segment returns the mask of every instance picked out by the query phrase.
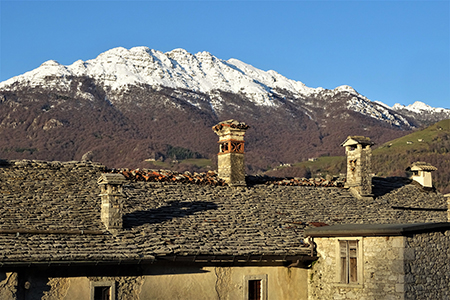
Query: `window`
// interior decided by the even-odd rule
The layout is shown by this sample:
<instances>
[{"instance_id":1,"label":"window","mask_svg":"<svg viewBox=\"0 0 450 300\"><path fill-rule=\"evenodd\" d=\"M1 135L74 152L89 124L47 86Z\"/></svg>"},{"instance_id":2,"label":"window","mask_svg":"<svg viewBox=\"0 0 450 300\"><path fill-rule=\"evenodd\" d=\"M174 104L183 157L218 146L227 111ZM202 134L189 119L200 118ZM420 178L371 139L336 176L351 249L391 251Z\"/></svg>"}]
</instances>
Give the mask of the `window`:
<instances>
[{"instance_id":1,"label":"window","mask_svg":"<svg viewBox=\"0 0 450 300\"><path fill-rule=\"evenodd\" d=\"M112 281L102 281L94 282L95 281L91 282L91 300L115 300L115 283Z\"/></svg>"},{"instance_id":2,"label":"window","mask_svg":"<svg viewBox=\"0 0 450 300\"><path fill-rule=\"evenodd\" d=\"M340 241L340 268L341 272L340 276L341 280L341 283L358 283L357 265L358 241L354 241Z\"/></svg>"},{"instance_id":3,"label":"window","mask_svg":"<svg viewBox=\"0 0 450 300\"><path fill-rule=\"evenodd\" d=\"M362 255L361 251L362 249L361 244L360 246L361 241L356 239L350 240L339 240L338 261L338 282L342 284L358 284L362 282Z\"/></svg>"},{"instance_id":4,"label":"window","mask_svg":"<svg viewBox=\"0 0 450 300\"><path fill-rule=\"evenodd\" d=\"M261 280L249 280L248 285L248 299L251 300L261 300Z\"/></svg>"},{"instance_id":5,"label":"window","mask_svg":"<svg viewBox=\"0 0 450 300\"><path fill-rule=\"evenodd\" d=\"M267 275L247 275L245 276L244 277L244 298L242 299L249 300L267 300Z\"/></svg>"},{"instance_id":6,"label":"window","mask_svg":"<svg viewBox=\"0 0 450 300\"><path fill-rule=\"evenodd\" d=\"M109 286L97 286L99 287L94 287L94 300L110 300L111 296L111 287Z\"/></svg>"}]
</instances>

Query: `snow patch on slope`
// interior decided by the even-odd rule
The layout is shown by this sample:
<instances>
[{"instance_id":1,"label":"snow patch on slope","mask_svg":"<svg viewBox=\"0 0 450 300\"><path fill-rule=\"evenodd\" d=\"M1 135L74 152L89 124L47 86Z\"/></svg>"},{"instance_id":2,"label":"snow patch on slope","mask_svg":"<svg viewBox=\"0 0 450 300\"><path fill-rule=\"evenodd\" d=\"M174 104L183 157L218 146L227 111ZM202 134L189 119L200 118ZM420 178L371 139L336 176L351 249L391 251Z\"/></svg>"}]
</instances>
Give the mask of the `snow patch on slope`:
<instances>
[{"instance_id":1,"label":"snow patch on slope","mask_svg":"<svg viewBox=\"0 0 450 300\"><path fill-rule=\"evenodd\" d=\"M399 126L406 125L410 127L414 127L402 116L393 112L388 109L387 105L381 105L377 102L372 102L367 99L360 98L355 96L350 99L347 103L347 107L352 110L373 118L378 120L386 122L392 125Z\"/></svg>"}]
</instances>

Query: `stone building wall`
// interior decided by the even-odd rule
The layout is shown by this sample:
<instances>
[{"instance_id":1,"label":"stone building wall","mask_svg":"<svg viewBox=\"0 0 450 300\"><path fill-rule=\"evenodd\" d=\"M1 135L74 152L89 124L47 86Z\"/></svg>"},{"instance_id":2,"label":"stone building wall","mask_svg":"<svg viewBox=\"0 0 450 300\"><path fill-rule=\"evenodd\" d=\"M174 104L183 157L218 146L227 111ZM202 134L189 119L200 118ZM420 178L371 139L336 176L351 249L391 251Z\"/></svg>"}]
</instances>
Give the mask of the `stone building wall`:
<instances>
[{"instance_id":1,"label":"stone building wall","mask_svg":"<svg viewBox=\"0 0 450 300\"><path fill-rule=\"evenodd\" d=\"M307 299L307 270L299 268L273 267L204 267L200 272L188 274L173 274L159 275L146 277L142 288L141 299L186 299L211 300L218 299L223 300L246 299L244 283L245 276L253 275L257 276L262 275L267 275L267 289L268 297L265 299L276 300Z\"/></svg>"},{"instance_id":2,"label":"stone building wall","mask_svg":"<svg viewBox=\"0 0 450 300\"><path fill-rule=\"evenodd\" d=\"M27 276L26 281L30 283L27 289L20 287L17 295L18 281L13 278L17 273L8 273L8 278L1 282L0 299L17 299L21 297L28 299L40 299L47 300L52 299L67 300L90 299L92 282L114 282L115 290L115 299L139 300L150 299L184 299L211 300L218 299L223 300L246 299L245 290L245 282L247 276L267 277L267 299L274 300L289 300L294 299L307 300L307 270L300 268L272 267L205 267L201 268L193 266L149 266L147 270L142 270L146 275L101 277L91 276L49 277L36 274Z\"/></svg>"},{"instance_id":3,"label":"stone building wall","mask_svg":"<svg viewBox=\"0 0 450 300\"><path fill-rule=\"evenodd\" d=\"M0 272L0 299L14 299L16 298L17 288L17 284L18 278L17 273L13 272Z\"/></svg>"},{"instance_id":4,"label":"stone building wall","mask_svg":"<svg viewBox=\"0 0 450 300\"><path fill-rule=\"evenodd\" d=\"M6 279L0 283L0 299L5 300L13 299L60 300L67 300L90 299L91 291L90 282L107 281L111 281L115 282L115 291L116 299L138 300L148 298L140 298L141 288L143 281L143 276L137 276L101 277L51 277L45 273L33 272L25 274L15 273L6 273ZM18 276L22 277L19 282Z\"/></svg>"},{"instance_id":5,"label":"stone building wall","mask_svg":"<svg viewBox=\"0 0 450 300\"><path fill-rule=\"evenodd\" d=\"M390 299L394 300L409 299L450 299L450 243L450 231L415 234L407 237L399 236L367 237L361 238L363 250L363 277L360 286L351 286L338 283L337 273L339 269L337 258L338 253L337 248L338 241L348 239L344 237L336 238L315 238L320 258L309 272L309 299L367 299Z\"/></svg>"},{"instance_id":6,"label":"stone building wall","mask_svg":"<svg viewBox=\"0 0 450 300\"><path fill-rule=\"evenodd\" d=\"M405 279L405 299L450 299L450 231L444 232L437 232L418 234L411 237L407 237L406 242L407 251L412 255L406 256L405 267L406 274Z\"/></svg>"},{"instance_id":7,"label":"stone building wall","mask_svg":"<svg viewBox=\"0 0 450 300\"><path fill-rule=\"evenodd\" d=\"M403 268L405 255L404 249L406 237L366 237L358 239L362 242L363 252L362 257L358 258L362 264L362 271L363 275L359 284L343 284L338 282L338 244L339 240L346 240L345 236L340 238L315 238L315 240L320 258L309 271L309 300L321 299L325 300L330 299L362 299L369 300L382 299L399 300L404 299L404 283L405 273Z\"/></svg>"}]
</instances>

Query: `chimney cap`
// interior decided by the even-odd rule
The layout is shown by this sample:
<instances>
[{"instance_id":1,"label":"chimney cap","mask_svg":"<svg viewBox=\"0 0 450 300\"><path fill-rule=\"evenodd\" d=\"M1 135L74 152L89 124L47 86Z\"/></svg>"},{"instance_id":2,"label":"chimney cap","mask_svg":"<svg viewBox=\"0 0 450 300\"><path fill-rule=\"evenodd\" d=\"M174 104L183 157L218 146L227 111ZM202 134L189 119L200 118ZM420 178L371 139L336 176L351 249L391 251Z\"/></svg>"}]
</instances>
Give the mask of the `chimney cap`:
<instances>
[{"instance_id":1,"label":"chimney cap","mask_svg":"<svg viewBox=\"0 0 450 300\"><path fill-rule=\"evenodd\" d=\"M369 137L359 136L348 136L346 140L340 145L343 146L351 146L359 144L361 144L364 146L371 145L371 146L375 144L374 141L373 143Z\"/></svg>"},{"instance_id":2,"label":"chimney cap","mask_svg":"<svg viewBox=\"0 0 450 300\"><path fill-rule=\"evenodd\" d=\"M233 119L228 120L224 121L223 121L219 123L212 127L212 129L216 132L221 131L223 127L229 127L235 129L247 130L250 126L244 123L245 122L240 122Z\"/></svg>"},{"instance_id":3,"label":"chimney cap","mask_svg":"<svg viewBox=\"0 0 450 300\"><path fill-rule=\"evenodd\" d=\"M429 171L429 172L438 170L437 169L437 168L428 163L419 161L412 163L411 166L406 169L408 171Z\"/></svg>"},{"instance_id":4,"label":"chimney cap","mask_svg":"<svg viewBox=\"0 0 450 300\"><path fill-rule=\"evenodd\" d=\"M122 174L108 173L104 173L97 179L98 184L114 184L118 185L123 183L126 179Z\"/></svg>"}]
</instances>

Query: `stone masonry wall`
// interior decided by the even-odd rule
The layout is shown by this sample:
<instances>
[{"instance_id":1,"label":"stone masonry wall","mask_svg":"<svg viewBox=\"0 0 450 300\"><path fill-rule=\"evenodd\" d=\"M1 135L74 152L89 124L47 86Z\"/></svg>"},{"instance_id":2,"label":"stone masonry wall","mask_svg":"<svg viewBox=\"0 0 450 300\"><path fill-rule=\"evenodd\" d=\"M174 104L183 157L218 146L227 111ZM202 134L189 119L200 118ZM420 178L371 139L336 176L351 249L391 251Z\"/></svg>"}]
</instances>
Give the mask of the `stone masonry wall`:
<instances>
[{"instance_id":1,"label":"stone masonry wall","mask_svg":"<svg viewBox=\"0 0 450 300\"><path fill-rule=\"evenodd\" d=\"M18 278L17 273L9 272L0 272L0 299L14 299L16 296L17 288L17 284Z\"/></svg>"},{"instance_id":2,"label":"stone masonry wall","mask_svg":"<svg viewBox=\"0 0 450 300\"><path fill-rule=\"evenodd\" d=\"M92 282L114 282L114 292L116 300L173 299L194 299L203 300L220 299L225 300L244 299L246 295L244 286L247 275L262 275L267 277L267 289L263 292L267 294L267 299L276 300L307 300L307 289L306 282L307 270L300 268L272 267L212 267L182 266L160 266L150 265L146 271L147 275L136 276L92 277L45 277L27 276L26 281L30 283L28 289L22 288L21 296L17 297L15 290L18 281L8 283L5 287L12 286L4 290L0 289L0 300L6 299L67 300L90 299ZM8 273L14 277L9 277L8 281L14 281L15 273Z\"/></svg>"},{"instance_id":3,"label":"stone masonry wall","mask_svg":"<svg viewBox=\"0 0 450 300\"><path fill-rule=\"evenodd\" d=\"M65 300L86 299L90 299L90 282L103 281L111 281L115 282L115 291L116 299L139 300L143 281L143 276L102 277L69 277L71 278L41 276L38 274L26 274L24 281L27 286L17 286L17 273L8 273L7 284L0 283L0 299L17 299L56 300ZM18 293L15 292L19 289Z\"/></svg>"},{"instance_id":4,"label":"stone masonry wall","mask_svg":"<svg viewBox=\"0 0 450 300\"><path fill-rule=\"evenodd\" d=\"M267 276L267 298L262 299L279 300L293 300L291 299L303 300L307 300L307 270L301 268L271 267L253 267L203 267L200 271L193 268L179 269L173 271L169 267L163 270L168 274L145 276L141 294L139 299L185 299L208 300L224 300L247 299L244 286L245 276L252 275L263 275ZM180 270L185 272L182 274L177 274Z\"/></svg>"},{"instance_id":5,"label":"stone masonry wall","mask_svg":"<svg viewBox=\"0 0 450 300\"><path fill-rule=\"evenodd\" d=\"M233 184L245 184L245 172L244 159L244 155L239 153L226 153L218 155L218 167L219 177L223 179L228 183Z\"/></svg>"},{"instance_id":6,"label":"stone masonry wall","mask_svg":"<svg viewBox=\"0 0 450 300\"><path fill-rule=\"evenodd\" d=\"M343 237L341 238L314 238L317 245L318 253L320 257L310 270L309 275L309 300L322 299L322 300L333 299L360 299L369 300L382 299L399 300L403 299L404 291L404 284L405 273L403 268L405 255L404 248L406 238L402 237L366 237L362 239L363 257L358 259L362 262L363 274L360 285L349 285L337 283L337 274L338 270L337 259L338 252L337 245L339 240L347 240Z\"/></svg>"},{"instance_id":7,"label":"stone masonry wall","mask_svg":"<svg viewBox=\"0 0 450 300\"><path fill-rule=\"evenodd\" d=\"M347 156L347 185L354 188L360 195L367 195L372 193L371 172L371 148L359 148L360 146L358 144L358 148L354 150L346 152Z\"/></svg>"},{"instance_id":8,"label":"stone masonry wall","mask_svg":"<svg viewBox=\"0 0 450 300\"><path fill-rule=\"evenodd\" d=\"M405 257L405 268L406 272L405 281L405 299L450 299L450 231L443 232L438 232L418 234L406 239L407 252L411 254Z\"/></svg>"}]
</instances>

